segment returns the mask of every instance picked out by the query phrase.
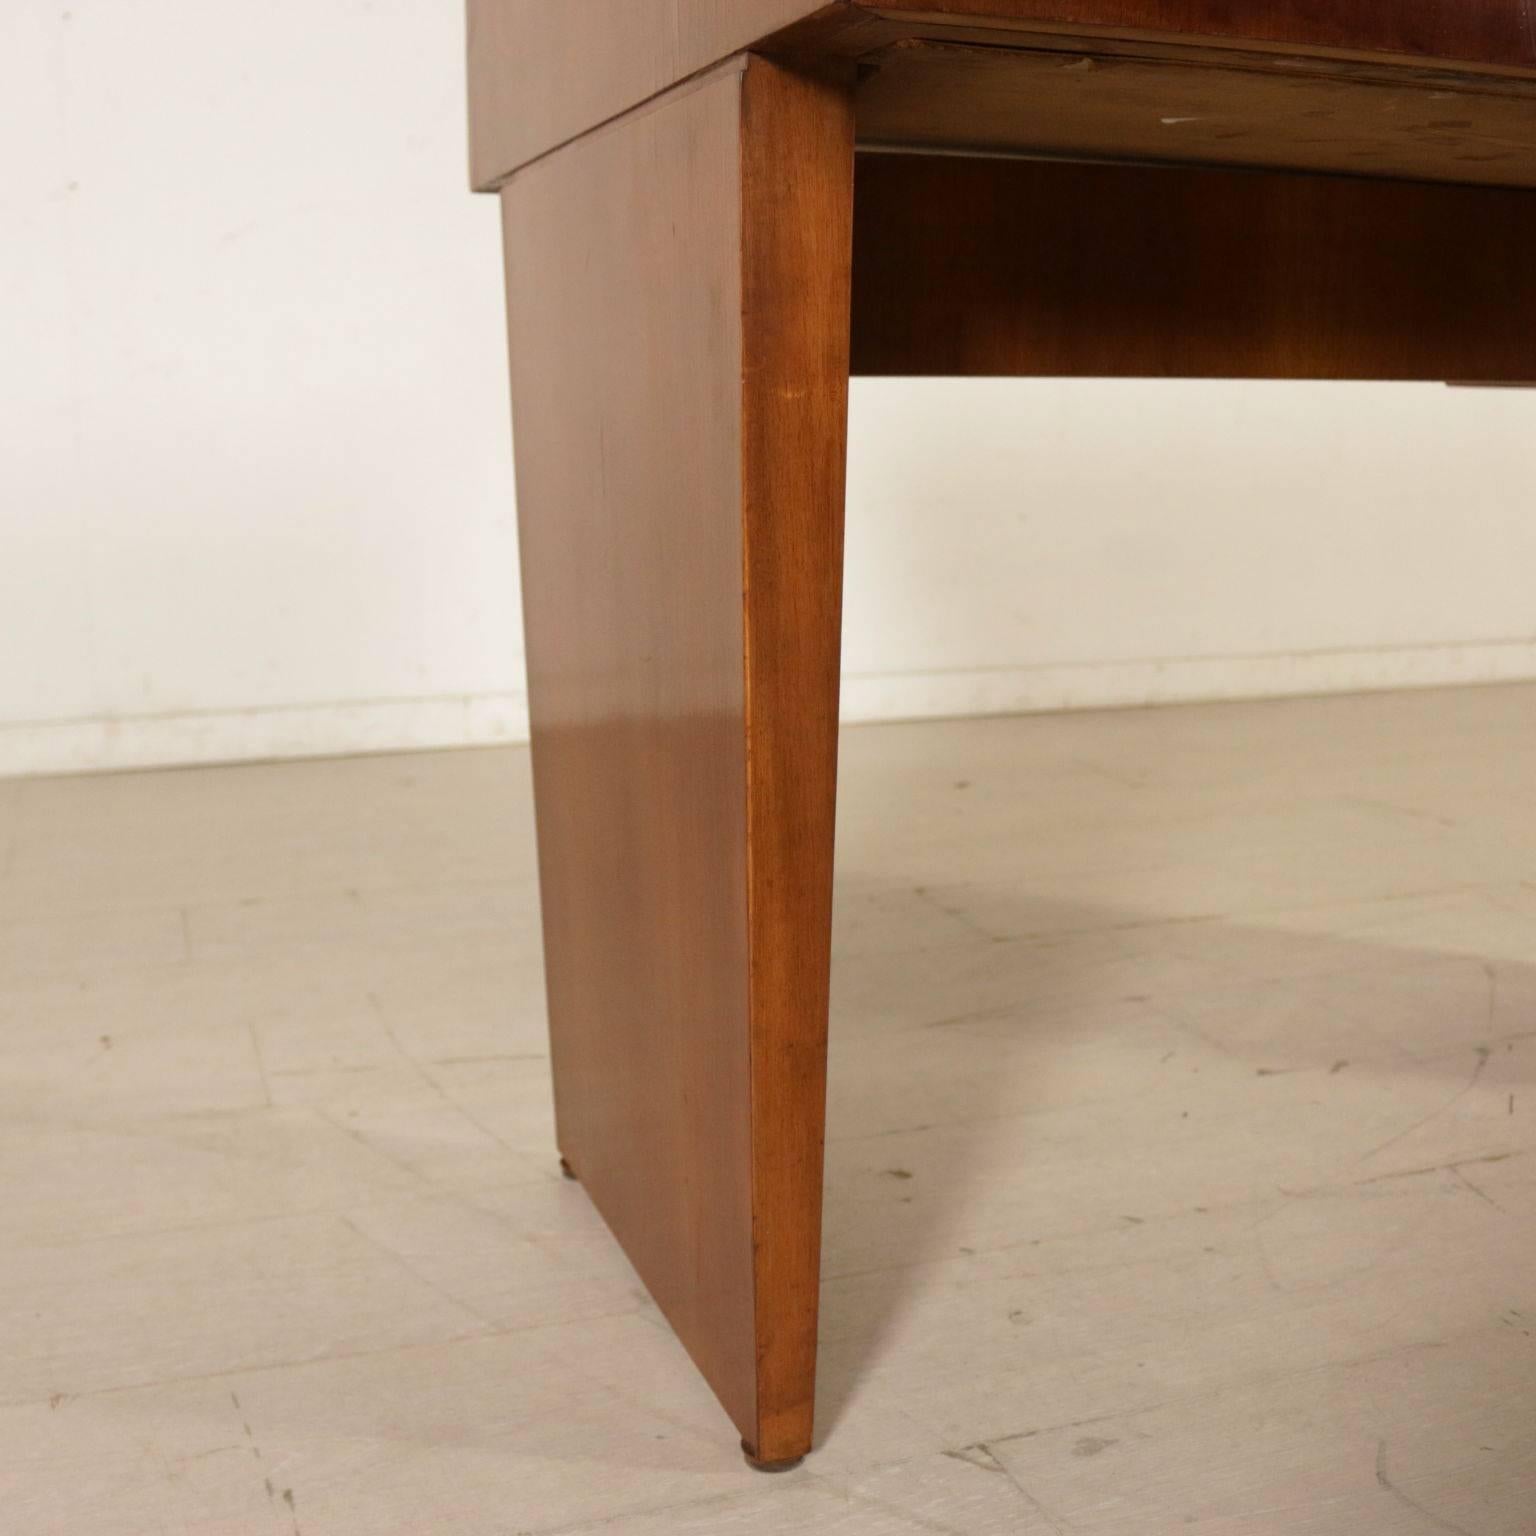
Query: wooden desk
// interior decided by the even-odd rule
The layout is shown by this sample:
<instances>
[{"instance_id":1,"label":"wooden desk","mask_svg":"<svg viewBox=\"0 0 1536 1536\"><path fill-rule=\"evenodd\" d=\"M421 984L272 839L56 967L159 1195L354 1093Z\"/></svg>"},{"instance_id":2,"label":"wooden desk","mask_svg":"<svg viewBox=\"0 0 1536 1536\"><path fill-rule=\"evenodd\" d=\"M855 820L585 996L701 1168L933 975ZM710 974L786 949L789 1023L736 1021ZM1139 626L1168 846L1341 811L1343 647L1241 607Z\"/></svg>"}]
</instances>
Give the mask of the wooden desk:
<instances>
[{"instance_id":1,"label":"wooden desk","mask_svg":"<svg viewBox=\"0 0 1536 1536\"><path fill-rule=\"evenodd\" d=\"M762 1465L792 1462L812 1446L837 735L846 405L849 373L1532 380L1536 366L1536 0L470 0L473 181L504 204L518 485L553 1057L561 1148Z\"/></svg>"}]
</instances>

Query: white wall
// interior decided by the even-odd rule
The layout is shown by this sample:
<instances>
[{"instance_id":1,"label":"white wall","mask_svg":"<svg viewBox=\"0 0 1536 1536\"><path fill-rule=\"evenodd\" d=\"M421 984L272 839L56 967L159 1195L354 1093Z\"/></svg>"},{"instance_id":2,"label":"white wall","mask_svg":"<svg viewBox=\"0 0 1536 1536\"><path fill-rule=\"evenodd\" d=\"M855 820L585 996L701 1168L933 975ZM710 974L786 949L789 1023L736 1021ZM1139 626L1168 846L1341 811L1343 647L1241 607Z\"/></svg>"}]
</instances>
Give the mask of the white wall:
<instances>
[{"instance_id":1,"label":"white wall","mask_svg":"<svg viewBox=\"0 0 1536 1536\"><path fill-rule=\"evenodd\" d=\"M868 720L893 713L956 714L1481 682L1536 676L1536 391L1403 386L1042 381L863 382L855 395L845 695L849 713Z\"/></svg>"},{"instance_id":2,"label":"white wall","mask_svg":"<svg viewBox=\"0 0 1536 1536\"><path fill-rule=\"evenodd\" d=\"M416 0L51 0L7 0L0 8L0 774L503 740L525 728L495 205L465 192L459 7ZM847 657L849 715L868 718L1536 676L1536 393L1276 386L884 382L854 389Z\"/></svg>"}]
</instances>

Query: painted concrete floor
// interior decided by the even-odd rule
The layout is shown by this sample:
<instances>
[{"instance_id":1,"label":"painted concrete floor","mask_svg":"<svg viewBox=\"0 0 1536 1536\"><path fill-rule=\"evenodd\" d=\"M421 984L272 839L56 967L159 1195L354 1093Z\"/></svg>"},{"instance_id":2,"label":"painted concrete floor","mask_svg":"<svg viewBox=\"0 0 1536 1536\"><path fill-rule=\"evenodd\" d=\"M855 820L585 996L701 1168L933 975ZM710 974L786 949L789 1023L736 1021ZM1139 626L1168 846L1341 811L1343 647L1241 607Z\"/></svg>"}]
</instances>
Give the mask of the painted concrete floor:
<instances>
[{"instance_id":1,"label":"painted concrete floor","mask_svg":"<svg viewBox=\"0 0 1536 1536\"><path fill-rule=\"evenodd\" d=\"M819 1452L797 1472L767 1479L744 1468L728 1425L553 1154L526 753L512 750L0 784L0 1525L17 1536L480 1536L560 1532L1051 1536L1531 1536L1536 1512L1536 687L861 730L844 736Z\"/></svg>"}]
</instances>

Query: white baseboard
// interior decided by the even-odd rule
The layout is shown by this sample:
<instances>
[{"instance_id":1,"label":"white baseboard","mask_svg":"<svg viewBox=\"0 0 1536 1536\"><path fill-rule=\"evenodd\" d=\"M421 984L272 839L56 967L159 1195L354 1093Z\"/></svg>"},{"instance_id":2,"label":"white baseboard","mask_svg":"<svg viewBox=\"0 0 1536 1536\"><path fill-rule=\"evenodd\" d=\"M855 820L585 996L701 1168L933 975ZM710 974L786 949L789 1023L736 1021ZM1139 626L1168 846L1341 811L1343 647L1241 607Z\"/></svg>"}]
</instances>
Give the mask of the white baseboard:
<instances>
[{"instance_id":1,"label":"white baseboard","mask_svg":"<svg viewBox=\"0 0 1536 1536\"><path fill-rule=\"evenodd\" d=\"M847 675L843 682L843 719L850 724L1374 691L1536 680L1536 640L1248 657L1203 658L881 675ZM525 696L510 693L447 698L398 700L92 720L0 724L0 778L512 744L527 741L528 721Z\"/></svg>"},{"instance_id":2,"label":"white baseboard","mask_svg":"<svg viewBox=\"0 0 1536 1536\"><path fill-rule=\"evenodd\" d=\"M1536 680L1536 641L1523 640L1239 657L1210 657L895 675L844 675L841 714L847 723L871 723L901 719L933 719L1381 691Z\"/></svg>"},{"instance_id":3,"label":"white baseboard","mask_svg":"<svg viewBox=\"0 0 1536 1536\"><path fill-rule=\"evenodd\" d=\"M521 693L462 697L337 703L310 706L7 725L0 724L0 777L107 771L506 744L528 740L527 704Z\"/></svg>"}]
</instances>

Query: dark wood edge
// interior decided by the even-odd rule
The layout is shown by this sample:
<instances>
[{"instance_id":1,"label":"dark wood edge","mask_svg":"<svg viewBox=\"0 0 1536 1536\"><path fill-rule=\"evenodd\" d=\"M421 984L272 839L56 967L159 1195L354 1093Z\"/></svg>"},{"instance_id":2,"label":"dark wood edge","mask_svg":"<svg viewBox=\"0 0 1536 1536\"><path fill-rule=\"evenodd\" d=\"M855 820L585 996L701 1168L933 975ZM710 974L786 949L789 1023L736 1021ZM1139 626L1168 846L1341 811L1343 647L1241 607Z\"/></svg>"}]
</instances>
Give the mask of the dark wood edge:
<instances>
[{"instance_id":1,"label":"dark wood edge","mask_svg":"<svg viewBox=\"0 0 1536 1536\"><path fill-rule=\"evenodd\" d=\"M744 80L742 148L743 463L742 482L748 801L748 880L754 1260L757 1318L758 1426L749 1453L761 1465L791 1462L811 1449L817 1345L840 669L843 544L853 238L854 126L851 79L803 73L754 57Z\"/></svg>"},{"instance_id":2,"label":"dark wood edge","mask_svg":"<svg viewBox=\"0 0 1536 1536\"><path fill-rule=\"evenodd\" d=\"M1393 50L1304 46L1245 33L1235 27L1229 35L1163 32L1073 20L1019 19L986 15L979 7L975 15L893 9L867 0L830 0L822 9L755 42L751 51L805 69L817 60L837 60L874 67L882 50L913 43L958 44L1087 52L1115 56L1204 62L1211 66L1294 72L1301 68L1349 79L1410 82L1432 88L1460 90L1495 89L1499 83L1536 82L1536 65ZM640 102L612 114L522 162L528 164L651 103L689 81L713 74L725 60L723 56ZM522 165L513 165L500 172L480 174L472 181L477 192L497 191Z\"/></svg>"}]
</instances>

